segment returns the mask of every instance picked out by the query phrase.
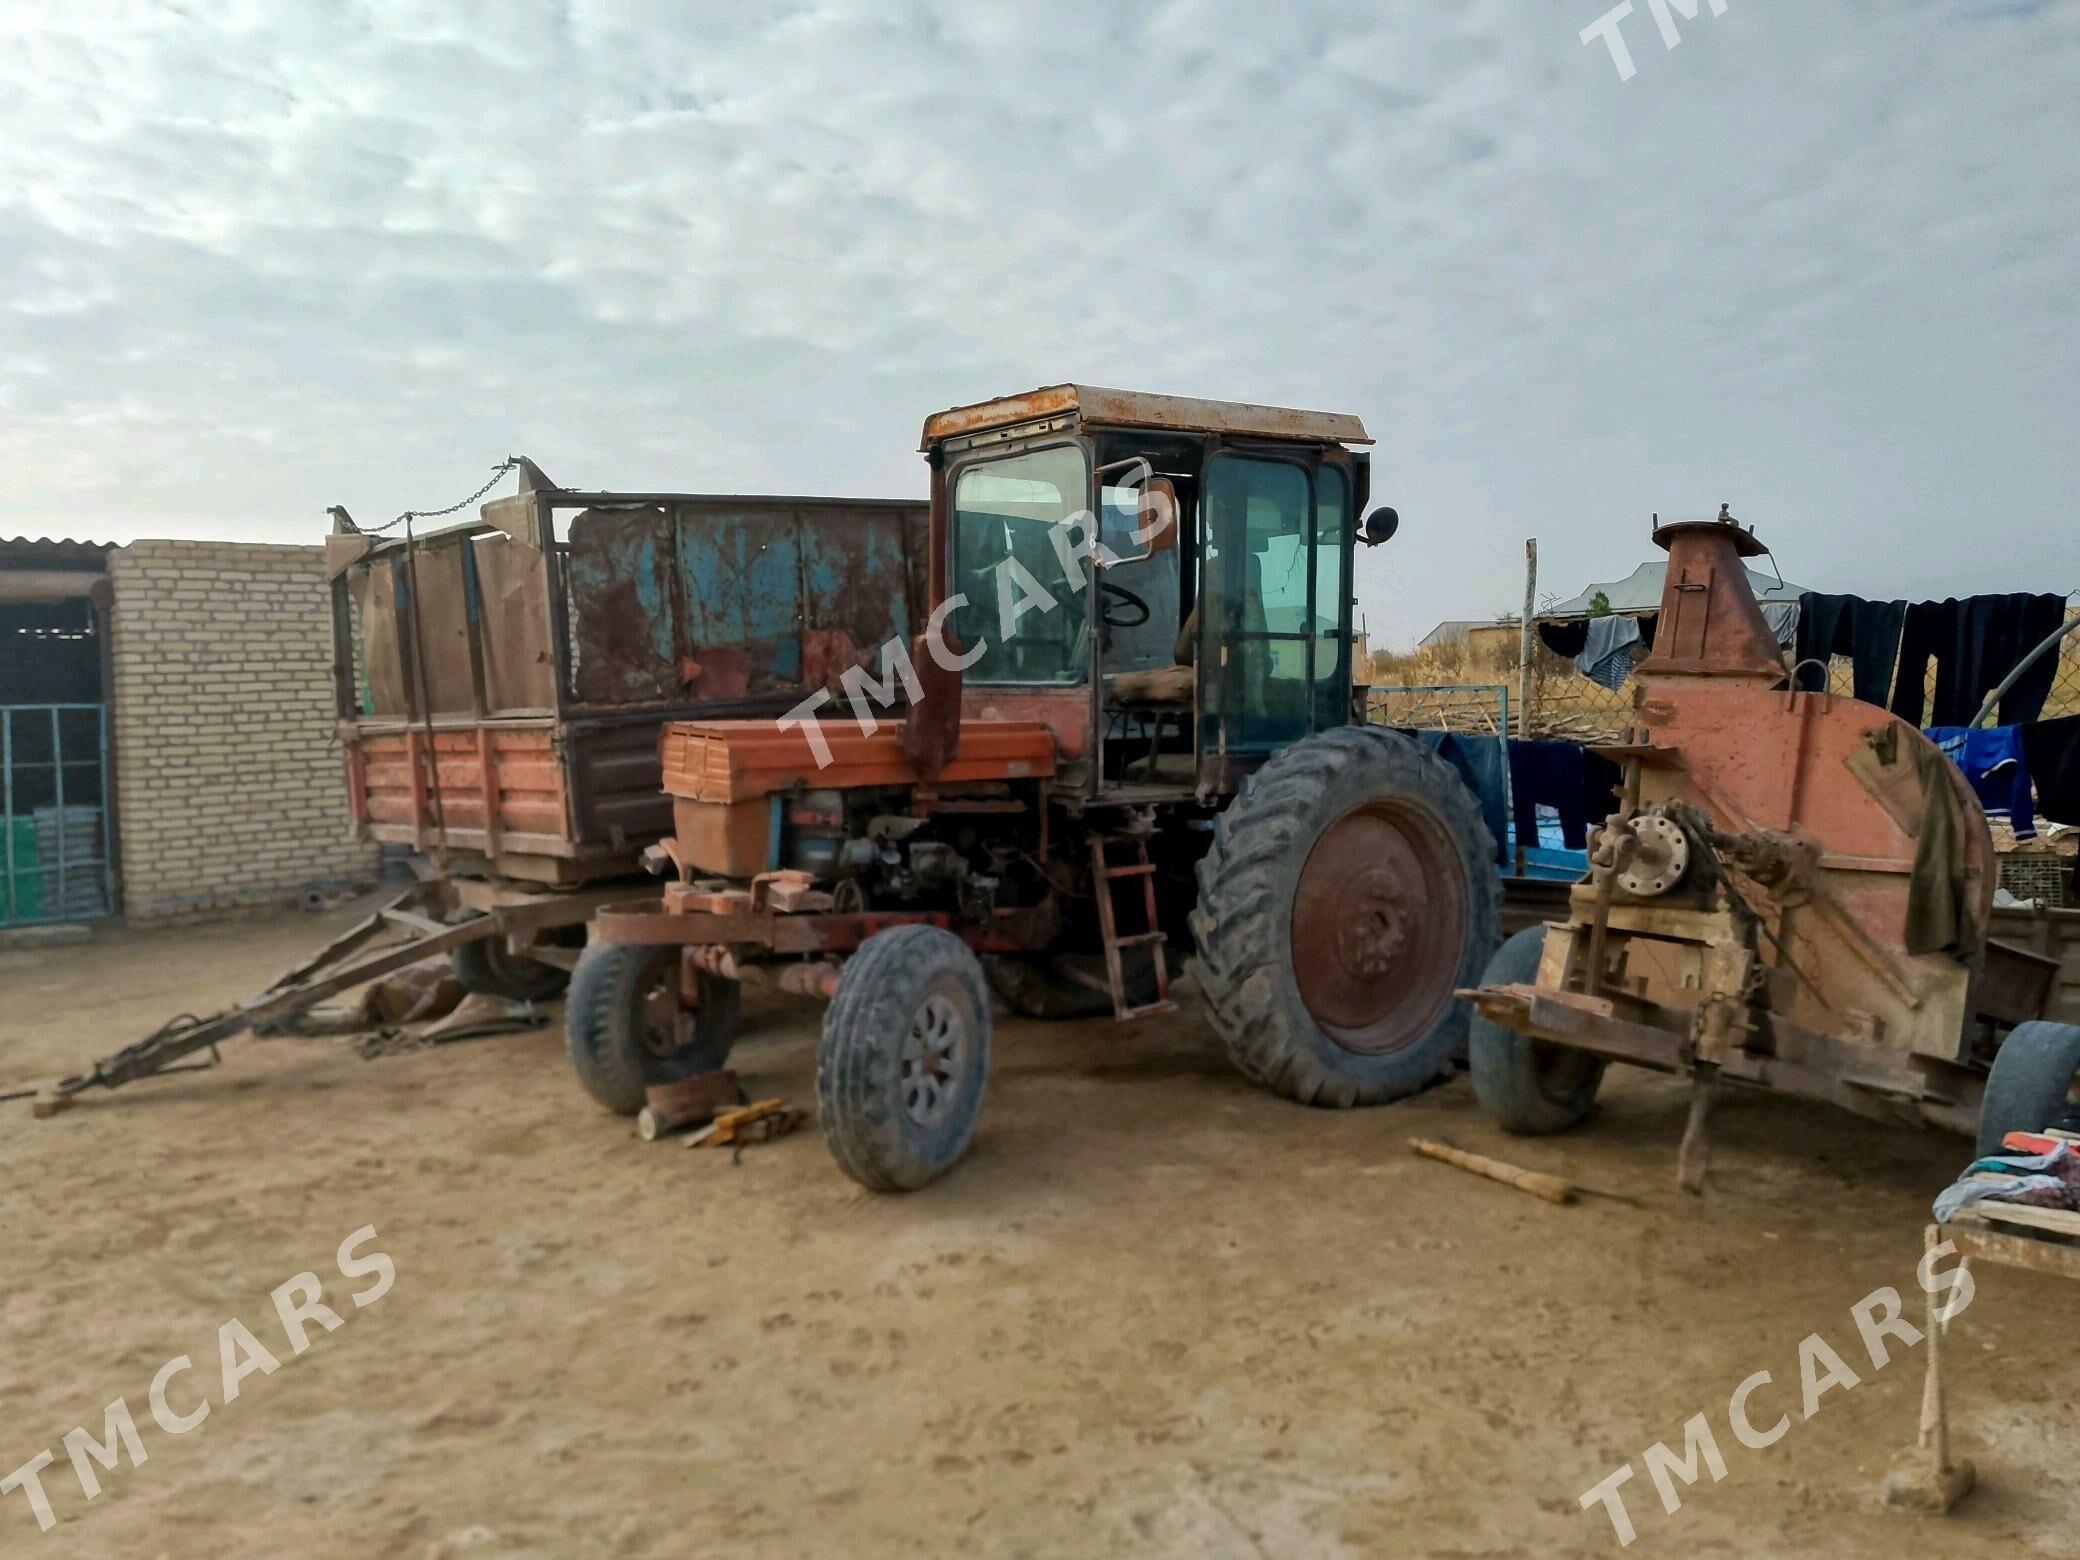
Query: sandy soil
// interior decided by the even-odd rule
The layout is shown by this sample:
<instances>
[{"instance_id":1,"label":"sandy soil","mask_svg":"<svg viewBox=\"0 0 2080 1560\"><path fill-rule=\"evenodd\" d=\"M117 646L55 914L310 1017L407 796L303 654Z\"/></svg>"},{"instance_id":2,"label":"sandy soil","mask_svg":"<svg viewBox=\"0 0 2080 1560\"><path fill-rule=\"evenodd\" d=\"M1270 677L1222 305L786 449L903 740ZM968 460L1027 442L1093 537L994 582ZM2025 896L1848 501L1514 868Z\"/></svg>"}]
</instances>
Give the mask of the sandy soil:
<instances>
[{"instance_id":1,"label":"sandy soil","mask_svg":"<svg viewBox=\"0 0 2080 1560\"><path fill-rule=\"evenodd\" d=\"M1685 1200L1671 1180L1684 1095L1662 1080L1619 1076L1598 1125L1562 1140L1509 1143L1484 1124L1463 1081L1391 1109L1335 1116L1292 1107L1240 1084L1191 1006L1141 1026L999 1024L997 1071L976 1152L950 1182L906 1199L867 1197L835 1171L814 1130L742 1156L644 1144L584 1100L562 1065L559 1029L365 1062L341 1039L238 1043L218 1071L134 1085L47 1123L0 1106L3 1471L49 1447L57 1528L40 1536L21 1493L0 1499L0 1555L138 1557L523 1557L723 1555L1600 1556L1619 1552L1608 1523L1576 1502L1605 1473L1710 1409L1729 1468L1665 1516L1644 1473L1626 1487L1644 1555L2070 1555L2080 1518L2072 1408L2080 1286L1992 1270L1956 1330L1956 1426L1983 1488L1940 1530L1878 1508L1878 1478L1914 1429L1919 1350L1802 1419L1782 1385L1758 1397L1758 1421L1791 1407L1792 1429L1768 1451L1745 1451L1726 1432L1727 1396L1753 1370L1796 1381L1799 1340L1814 1331L1866 1368L1848 1308L1880 1283L1911 1291L1926 1202L1964 1160L1963 1145L1760 1098L1724 1110L1709 1200ZM299 914L0 953L0 1084L48 1075L140 1035L177 1009L207 1010L255 989L338 922ZM777 998L755 1008L737 1064L754 1091L810 1101L817 1009ZM1559 1209L1410 1156L1407 1136L1442 1136L1637 1198ZM60 1439L124 1395L150 1458L83 1501ZM310 1269L347 1323L291 1357L268 1293ZM372 1223L397 1272L391 1293L357 1313L333 1257L344 1236ZM237 1316L284 1362L222 1403L216 1329ZM186 1352L198 1366L170 1389L175 1413L212 1399L209 1420L177 1439L150 1423L145 1395L161 1363Z\"/></svg>"}]
</instances>

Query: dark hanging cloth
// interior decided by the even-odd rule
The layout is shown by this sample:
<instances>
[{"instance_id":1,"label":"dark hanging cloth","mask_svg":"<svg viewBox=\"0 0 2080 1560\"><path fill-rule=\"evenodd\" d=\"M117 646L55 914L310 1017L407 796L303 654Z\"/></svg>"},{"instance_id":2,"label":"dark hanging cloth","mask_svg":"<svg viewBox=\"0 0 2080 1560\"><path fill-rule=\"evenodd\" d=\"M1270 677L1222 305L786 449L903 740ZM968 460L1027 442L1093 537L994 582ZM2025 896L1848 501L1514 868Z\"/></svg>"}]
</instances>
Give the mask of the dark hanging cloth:
<instances>
[{"instance_id":1,"label":"dark hanging cloth","mask_svg":"<svg viewBox=\"0 0 2080 1560\"><path fill-rule=\"evenodd\" d=\"M1853 697L1866 702L1883 705L1892 691L1893 668L1899 652L1907 606L1904 601L1868 601L1857 596L1807 593L1801 597L1795 656L1800 664L1812 659L1824 663L1833 655L1848 655L1853 661ZM1799 687L1815 692L1827 686L1824 666L1802 668Z\"/></svg>"},{"instance_id":2,"label":"dark hanging cloth","mask_svg":"<svg viewBox=\"0 0 2080 1560\"><path fill-rule=\"evenodd\" d=\"M1494 841L1497 862L1507 861L1508 805L1510 770L1504 737L1398 727L1451 764L1479 802L1482 815Z\"/></svg>"},{"instance_id":3,"label":"dark hanging cloth","mask_svg":"<svg viewBox=\"0 0 2080 1560\"><path fill-rule=\"evenodd\" d=\"M1918 726L1968 726L1988 694L2064 621L2065 600L2059 595L2019 593L1915 604L1907 611L1891 710ZM1998 717L2002 725L2025 725L2040 716L2057 671L2057 655L2048 653L2019 678L2000 703ZM1924 717L1923 693L1929 659L1936 661L1935 696Z\"/></svg>"},{"instance_id":4,"label":"dark hanging cloth","mask_svg":"<svg viewBox=\"0 0 2080 1560\"><path fill-rule=\"evenodd\" d=\"M1541 642L1557 656L1570 660L1581 654L1586 645L1588 633L1588 620L1541 621L1535 625Z\"/></svg>"},{"instance_id":5,"label":"dark hanging cloth","mask_svg":"<svg viewBox=\"0 0 2080 1560\"><path fill-rule=\"evenodd\" d=\"M1513 739L1509 744L1509 769L1517 840L1528 848L1538 842L1536 808L1541 805L1552 807L1559 813L1564 846L1576 850L1585 849L1588 824L1601 821L1613 808L1621 773L1615 763L1569 742Z\"/></svg>"},{"instance_id":6,"label":"dark hanging cloth","mask_svg":"<svg viewBox=\"0 0 2080 1560\"><path fill-rule=\"evenodd\" d=\"M2029 724L2022 728L2022 743L2029 774L2035 785L2038 811L2052 822L2080 825L2080 715Z\"/></svg>"},{"instance_id":7,"label":"dark hanging cloth","mask_svg":"<svg viewBox=\"0 0 2080 1560\"><path fill-rule=\"evenodd\" d=\"M1925 725L1927 668L1931 659L1938 661L1938 703L1942 696L1941 680L1953 647L1959 604L1954 598L1938 602L1921 602L1910 605L1905 615L1898 668L1890 709L1916 727ZM1934 723L1944 723L1938 713Z\"/></svg>"}]
</instances>

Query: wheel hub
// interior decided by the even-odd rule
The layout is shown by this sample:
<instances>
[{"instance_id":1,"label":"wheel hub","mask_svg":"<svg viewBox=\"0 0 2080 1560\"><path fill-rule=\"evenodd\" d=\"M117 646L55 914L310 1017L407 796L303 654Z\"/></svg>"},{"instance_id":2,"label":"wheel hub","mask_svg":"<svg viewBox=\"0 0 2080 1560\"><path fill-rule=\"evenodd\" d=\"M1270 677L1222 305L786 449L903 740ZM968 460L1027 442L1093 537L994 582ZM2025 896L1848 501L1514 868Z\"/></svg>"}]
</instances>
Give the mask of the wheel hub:
<instances>
[{"instance_id":1,"label":"wheel hub","mask_svg":"<svg viewBox=\"0 0 2080 1560\"><path fill-rule=\"evenodd\" d=\"M1455 990L1465 949L1469 889L1459 848L1447 825L1427 809L1403 801L1380 799L1346 813L1319 836L1302 868L1293 903L1291 957L1301 999L1325 1034L1353 1053L1376 1055L1398 1051L1427 1034Z\"/></svg>"},{"instance_id":2,"label":"wheel hub","mask_svg":"<svg viewBox=\"0 0 2080 1560\"><path fill-rule=\"evenodd\" d=\"M900 1087L906 1115L919 1126L934 1127L951 1112L967 1065L967 1027L956 1004L944 995L927 996L916 1012L900 1052Z\"/></svg>"}]
</instances>

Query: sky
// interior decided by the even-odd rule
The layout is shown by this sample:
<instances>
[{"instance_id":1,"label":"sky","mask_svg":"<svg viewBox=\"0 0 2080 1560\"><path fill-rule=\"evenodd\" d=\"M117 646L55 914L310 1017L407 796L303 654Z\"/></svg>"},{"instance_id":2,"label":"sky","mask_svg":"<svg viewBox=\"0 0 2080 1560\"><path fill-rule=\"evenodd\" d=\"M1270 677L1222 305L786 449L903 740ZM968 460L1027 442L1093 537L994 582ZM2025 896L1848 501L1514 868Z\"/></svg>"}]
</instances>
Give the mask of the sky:
<instances>
[{"instance_id":1,"label":"sky","mask_svg":"<svg viewBox=\"0 0 2080 1560\"><path fill-rule=\"evenodd\" d=\"M1875 597L2080 588L2072 505L2080 491L2080 0L1658 0L1610 23L1631 57L1625 80L1598 24L1614 0L1425 0L1020 4L871 0L701 6L656 0L0 1L0 535L317 541L336 502L367 523L454 503L517 452L569 487L923 496L917 430L928 411L1062 380L1358 413L1376 439L1374 497L1401 510L1400 536L1359 562L1359 604L1376 643L1407 646L1440 619L1491 616L1522 601L1524 539L1539 539L1541 598L1561 599L1650 558L1649 517L1735 512L1771 543L1787 578Z\"/></svg>"}]
</instances>

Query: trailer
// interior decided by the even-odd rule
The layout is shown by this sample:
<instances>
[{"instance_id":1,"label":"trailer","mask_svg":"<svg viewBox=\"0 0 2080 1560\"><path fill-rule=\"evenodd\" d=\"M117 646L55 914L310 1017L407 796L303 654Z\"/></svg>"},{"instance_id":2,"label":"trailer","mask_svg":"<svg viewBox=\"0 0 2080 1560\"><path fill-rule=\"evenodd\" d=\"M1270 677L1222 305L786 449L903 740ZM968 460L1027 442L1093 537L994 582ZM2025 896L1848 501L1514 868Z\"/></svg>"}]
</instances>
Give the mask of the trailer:
<instances>
[{"instance_id":1,"label":"trailer","mask_svg":"<svg viewBox=\"0 0 2080 1560\"><path fill-rule=\"evenodd\" d=\"M327 543L337 716L352 837L410 851L414 882L346 933L234 1009L202 1019L184 1018L46 1091L52 1101L148 1075L249 1029L279 1025L334 994L431 956L448 955L465 989L523 1001L559 995L599 906L645 882L639 856L673 827L672 801L663 791L660 736L671 721L775 717L923 626L927 589L925 501L559 489L531 461L516 458L518 492L484 503L477 518L424 534L372 535L339 508Z\"/></svg>"}]
</instances>

